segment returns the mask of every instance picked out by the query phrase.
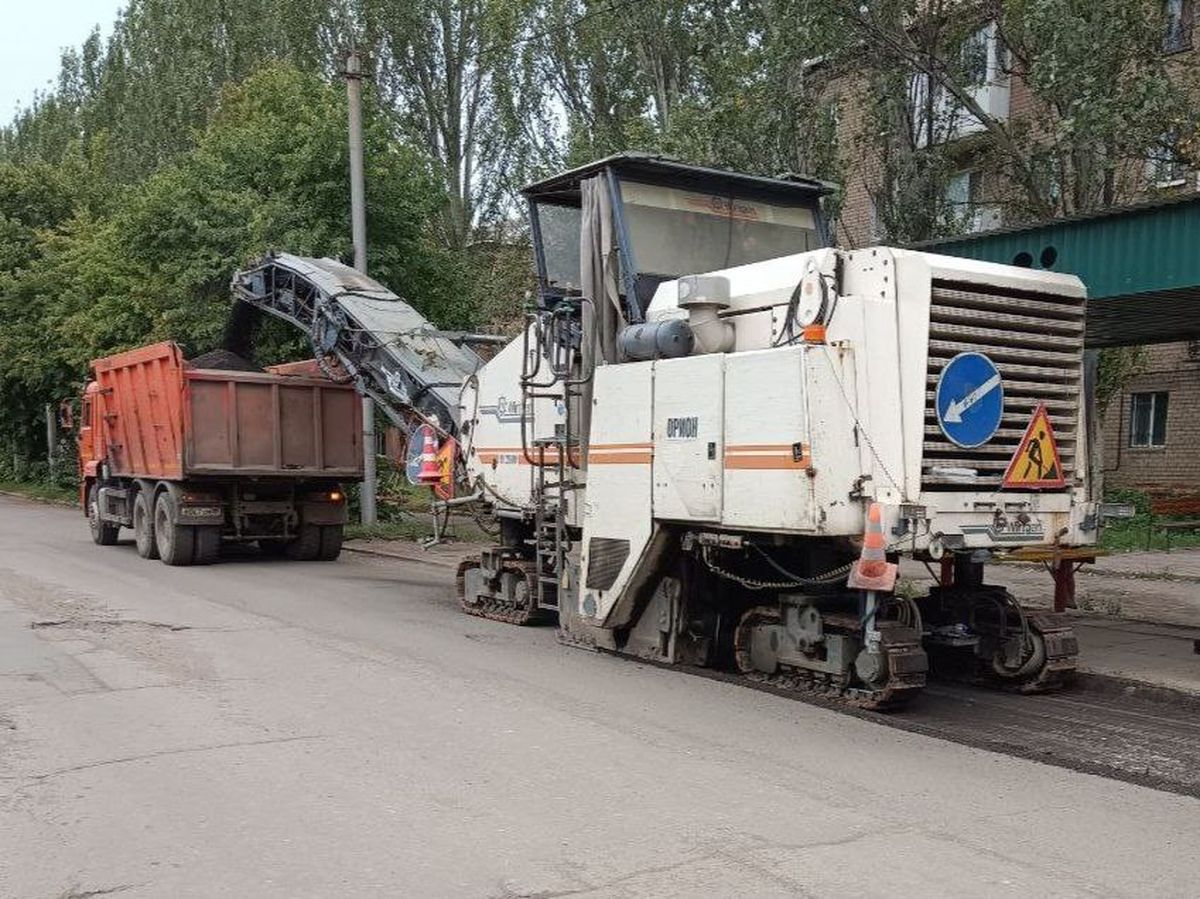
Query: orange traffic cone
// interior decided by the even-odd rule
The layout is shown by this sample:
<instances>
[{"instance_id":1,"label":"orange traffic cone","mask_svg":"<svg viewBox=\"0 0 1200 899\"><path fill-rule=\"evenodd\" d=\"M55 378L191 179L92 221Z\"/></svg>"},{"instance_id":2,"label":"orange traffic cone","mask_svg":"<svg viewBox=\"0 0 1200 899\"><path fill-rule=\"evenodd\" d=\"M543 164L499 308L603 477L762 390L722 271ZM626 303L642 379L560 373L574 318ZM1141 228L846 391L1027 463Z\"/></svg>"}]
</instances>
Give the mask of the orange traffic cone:
<instances>
[{"instance_id":1,"label":"orange traffic cone","mask_svg":"<svg viewBox=\"0 0 1200 899\"><path fill-rule=\"evenodd\" d=\"M886 561L885 542L882 525L882 509L880 503L872 503L869 509L860 558L852 570L847 582L848 588L884 592L891 592L894 588L898 573L898 565Z\"/></svg>"},{"instance_id":2,"label":"orange traffic cone","mask_svg":"<svg viewBox=\"0 0 1200 899\"><path fill-rule=\"evenodd\" d=\"M418 479L421 484L435 484L440 482L442 475L440 466L437 457L437 447L433 429L427 426L423 428L423 442Z\"/></svg>"}]
</instances>

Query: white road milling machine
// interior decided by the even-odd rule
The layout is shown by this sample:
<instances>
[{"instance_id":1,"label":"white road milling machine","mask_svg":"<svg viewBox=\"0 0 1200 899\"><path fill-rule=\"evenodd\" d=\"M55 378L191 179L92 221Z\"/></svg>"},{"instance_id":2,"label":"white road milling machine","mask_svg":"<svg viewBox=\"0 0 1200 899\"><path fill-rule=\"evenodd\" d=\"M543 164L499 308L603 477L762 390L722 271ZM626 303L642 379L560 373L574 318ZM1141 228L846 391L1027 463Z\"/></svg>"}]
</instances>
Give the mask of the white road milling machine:
<instances>
[{"instance_id":1,"label":"white road milling machine","mask_svg":"<svg viewBox=\"0 0 1200 899\"><path fill-rule=\"evenodd\" d=\"M685 165L662 157L623 153L526 187L539 287L522 334L485 362L471 347L472 336L439 332L394 293L336 262L275 254L234 277L236 297L305 328L318 355L331 356L406 430L425 422L456 452L454 505L484 510L498 525L499 540L460 567L456 586L464 611L520 625L556 616L564 641L668 664L722 668L757 681L877 708L900 705L924 686L928 670L1033 691L1056 688L1075 668L1077 639L1061 615L1024 609L1005 588L984 583L985 563L1022 547L1077 556L1098 540L1099 508L1089 396L1094 378L1083 351L1085 289L1073 276L882 247L848 251L831 248L819 201L829 186L805 177L771 179ZM936 587L920 596L895 576L900 556L936 564Z\"/></svg>"}]
</instances>

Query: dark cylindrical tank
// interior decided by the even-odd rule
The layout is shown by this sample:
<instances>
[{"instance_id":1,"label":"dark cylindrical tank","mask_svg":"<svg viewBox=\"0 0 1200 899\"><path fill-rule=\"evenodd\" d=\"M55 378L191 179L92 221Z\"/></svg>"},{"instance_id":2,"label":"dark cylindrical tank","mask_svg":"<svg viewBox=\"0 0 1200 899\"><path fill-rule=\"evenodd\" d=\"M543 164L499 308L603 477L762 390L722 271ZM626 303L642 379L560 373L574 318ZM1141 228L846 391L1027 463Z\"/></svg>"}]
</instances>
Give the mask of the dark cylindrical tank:
<instances>
[{"instance_id":1,"label":"dark cylindrical tank","mask_svg":"<svg viewBox=\"0 0 1200 899\"><path fill-rule=\"evenodd\" d=\"M662 358L675 358L690 355L694 346L694 333L685 319L669 319L662 321L629 325L619 333L618 343L622 358L628 361L643 361Z\"/></svg>"}]
</instances>

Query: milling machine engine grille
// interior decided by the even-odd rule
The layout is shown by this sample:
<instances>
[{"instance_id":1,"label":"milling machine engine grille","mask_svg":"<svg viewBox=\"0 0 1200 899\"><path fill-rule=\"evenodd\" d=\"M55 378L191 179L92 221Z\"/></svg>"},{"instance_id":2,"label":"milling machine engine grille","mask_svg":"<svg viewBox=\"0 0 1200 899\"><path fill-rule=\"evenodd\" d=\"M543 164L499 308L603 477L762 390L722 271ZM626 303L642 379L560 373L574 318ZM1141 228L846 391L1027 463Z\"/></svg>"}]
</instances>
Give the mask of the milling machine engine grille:
<instances>
[{"instance_id":1,"label":"milling machine engine grille","mask_svg":"<svg viewBox=\"0 0 1200 899\"><path fill-rule=\"evenodd\" d=\"M1083 371L1084 298L934 279L930 317L922 476L924 490L972 490L997 489L1039 402L1045 403L1054 431L1068 488L1072 482L1076 461L1078 418ZM1002 374L1004 389L1004 416L992 440L976 449L964 449L947 440L938 424L935 403L936 386L943 368L957 354L974 351L988 355ZM974 469L977 478L954 476L949 469Z\"/></svg>"}]
</instances>

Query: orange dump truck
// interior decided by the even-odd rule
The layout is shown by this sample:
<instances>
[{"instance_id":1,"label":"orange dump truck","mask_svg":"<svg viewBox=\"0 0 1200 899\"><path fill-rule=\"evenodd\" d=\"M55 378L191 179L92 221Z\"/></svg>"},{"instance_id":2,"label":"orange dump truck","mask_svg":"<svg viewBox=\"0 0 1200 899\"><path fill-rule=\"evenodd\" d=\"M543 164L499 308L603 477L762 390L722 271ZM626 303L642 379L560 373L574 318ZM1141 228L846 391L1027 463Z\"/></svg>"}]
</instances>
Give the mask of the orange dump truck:
<instances>
[{"instance_id":1,"label":"orange dump truck","mask_svg":"<svg viewBox=\"0 0 1200 899\"><path fill-rule=\"evenodd\" d=\"M205 564L216 560L223 542L257 543L264 553L285 555L296 560L331 560L339 555L347 510L342 484L362 478L361 405L353 387L321 378L278 373L192 367L174 342L164 342L92 361L92 377L83 394L78 439L82 500L96 544L114 545L122 527L133 528L138 554L174 565Z\"/></svg>"}]
</instances>

